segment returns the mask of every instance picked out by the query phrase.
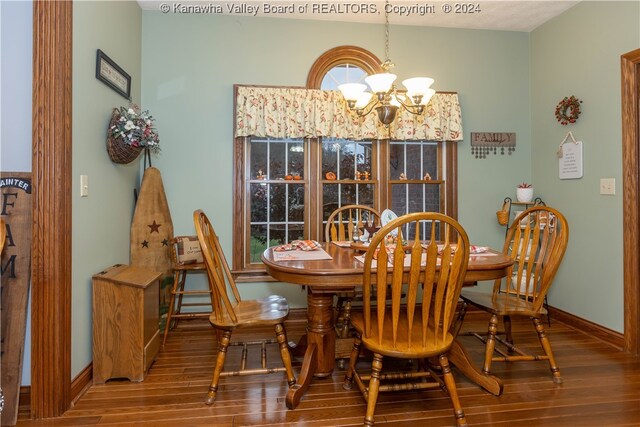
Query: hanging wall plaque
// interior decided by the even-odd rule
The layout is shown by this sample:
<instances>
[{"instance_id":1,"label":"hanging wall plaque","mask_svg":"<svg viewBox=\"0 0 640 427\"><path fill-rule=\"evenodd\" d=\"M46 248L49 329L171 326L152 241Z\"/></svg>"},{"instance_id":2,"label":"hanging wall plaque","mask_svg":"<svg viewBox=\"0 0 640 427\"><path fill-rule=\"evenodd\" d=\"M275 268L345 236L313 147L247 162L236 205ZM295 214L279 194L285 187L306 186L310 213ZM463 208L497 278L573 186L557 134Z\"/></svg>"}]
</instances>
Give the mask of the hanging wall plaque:
<instances>
[{"instance_id":1,"label":"hanging wall plaque","mask_svg":"<svg viewBox=\"0 0 640 427\"><path fill-rule=\"evenodd\" d=\"M559 179L578 179L583 177L583 142L575 139L572 132L568 132L564 139L561 143L557 152L559 163Z\"/></svg>"},{"instance_id":2,"label":"hanging wall plaque","mask_svg":"<svg viewBox=\"0 0 640 427\"><path fill-rule=\"evenodd\" d=\"M477 158L486 158L487 154L498 154L498 149L501 155L505 155L505 149L510 156L514 150L515 152L516 138L516 133L484 132L471 132L471 142L472 154Z\"/></svg>"}]
</instances>

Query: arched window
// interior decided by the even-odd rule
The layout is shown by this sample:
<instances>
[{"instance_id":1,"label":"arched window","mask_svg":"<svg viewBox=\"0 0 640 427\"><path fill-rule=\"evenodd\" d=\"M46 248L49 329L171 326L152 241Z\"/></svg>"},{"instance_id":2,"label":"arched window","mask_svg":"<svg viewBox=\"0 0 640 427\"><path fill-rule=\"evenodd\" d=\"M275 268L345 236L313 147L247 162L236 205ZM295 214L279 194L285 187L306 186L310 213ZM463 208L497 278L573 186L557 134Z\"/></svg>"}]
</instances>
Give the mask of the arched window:
<instances>
[{"instance_id":1,"label":"arched window","mask_svg":"<svg viewBox=\"0 0 640 427\"><path fill-rule=\"evenodd\" d=\"M314 63L311 68L307 78L307 88L313 89L336 90L338 84L356 82L364 79L367 75L382 72L381 61L375 55L368 51L359 47L353 46L340 46L329 50L320 56ZM335 87L331 87L335 83Z\"/></svg>"},{"instance_id":2,"label":"arched window","mask_svg":"<svg viewBox=\"0 0 640 427\"><path fill-rule=\"evenodd\" d=\"M320 180L316 193L320 211L317 217L319 234L321 235L329 215L337 208L351 204L359 204L377 207L379 198L377 146L372 140L360 141L330 138L323 138L315 144L321 165ZM319 57L310 69L307 80L307 87L311 89L338 90L339 85L345 83L363 83L366 76L383 71L379 59L367 50L353 46L341 46L329 50Z\"/></svg>"}]
</instances>

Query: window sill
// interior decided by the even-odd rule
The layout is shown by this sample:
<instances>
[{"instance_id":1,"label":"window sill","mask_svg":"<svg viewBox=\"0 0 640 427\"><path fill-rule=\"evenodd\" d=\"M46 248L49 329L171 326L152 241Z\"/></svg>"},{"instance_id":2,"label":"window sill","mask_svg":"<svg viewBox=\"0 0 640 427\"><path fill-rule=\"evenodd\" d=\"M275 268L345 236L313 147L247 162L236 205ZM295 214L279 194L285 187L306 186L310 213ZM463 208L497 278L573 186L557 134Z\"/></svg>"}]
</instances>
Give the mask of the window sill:
<instances>
[{"instance_id":1,"label":"window sill","mask_svg":"<svg viewBox=\"0 0 640 427\"><path fill-rule=\"evenodd\" d=\"M246 270L244 271L233 271L232 273L236 282L238 283L277 282L274 278L269 275L263 270Z\"/></svg>"}]
</instances>

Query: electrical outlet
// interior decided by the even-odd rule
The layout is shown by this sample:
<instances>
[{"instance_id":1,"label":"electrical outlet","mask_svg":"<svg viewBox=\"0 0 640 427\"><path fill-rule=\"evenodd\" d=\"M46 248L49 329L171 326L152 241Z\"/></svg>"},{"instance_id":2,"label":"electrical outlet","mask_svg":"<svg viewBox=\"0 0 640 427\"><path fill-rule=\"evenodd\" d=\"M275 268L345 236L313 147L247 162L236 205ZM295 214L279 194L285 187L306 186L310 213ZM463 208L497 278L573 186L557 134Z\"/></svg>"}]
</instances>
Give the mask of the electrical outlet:
<instances>
[{"instance_id":1,"label":"electrical outlet","mask_svg":"<svg viewBox=\"0 0 640 427\"><path fill-rule=\"evenodd\" d=\"M88 197L88 175L80 175L80 196L83 197Z\"/></svg>"},{"instance_id":2,"label":"electrical outlet","mask_svg":"<svg viewBox=\"0 0 640 427\"><path fill-rule=\"evenodd\" d=\"M615 178L601 178L600 181L600 194L603 195L615 195Z\"/></svg>"}]
</instances>

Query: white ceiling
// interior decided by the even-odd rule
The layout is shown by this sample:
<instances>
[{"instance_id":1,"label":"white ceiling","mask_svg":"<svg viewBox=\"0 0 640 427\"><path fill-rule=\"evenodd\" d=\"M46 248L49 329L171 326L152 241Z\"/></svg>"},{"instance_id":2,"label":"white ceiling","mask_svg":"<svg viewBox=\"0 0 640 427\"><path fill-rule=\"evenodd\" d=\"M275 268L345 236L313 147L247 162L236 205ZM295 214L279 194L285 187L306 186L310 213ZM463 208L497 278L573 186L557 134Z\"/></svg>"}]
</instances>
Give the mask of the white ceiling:
<instances>
[{"instance_id":1,"label":"white ceiling","mask_svg":"<svg viewBox=\"0 0 640 427\"><path fill-rule=\"evenodd\" d=\"M391 0L390 5L389 20L391 24L476 29L486 29L529 32L578 3L580 1L565 1L543 0L532 1L520 0L485 1L415 1ZM325 0L314 1L286 0L241 1L235 0L220 1L200 0L174 1L152 0L137 0L142 9L160 11L171 14L188 13L216 14L322 20L370 23L384 23L385 1L373 1ZM457 5L478 5L478 9L467 13L444 12L449 7L453 8ZM273 9L278 6L289 8L282 13L273 13ZM244 7L244 11L229 11L234 7ZM425 5L429 6L428 13L421 12L420 7L426 10ZM300 11L306 7L308 12ZM369 12L364 8L369 6ZM272 9L268 11L266 5Z\"/></svg>"}]
</instances>

